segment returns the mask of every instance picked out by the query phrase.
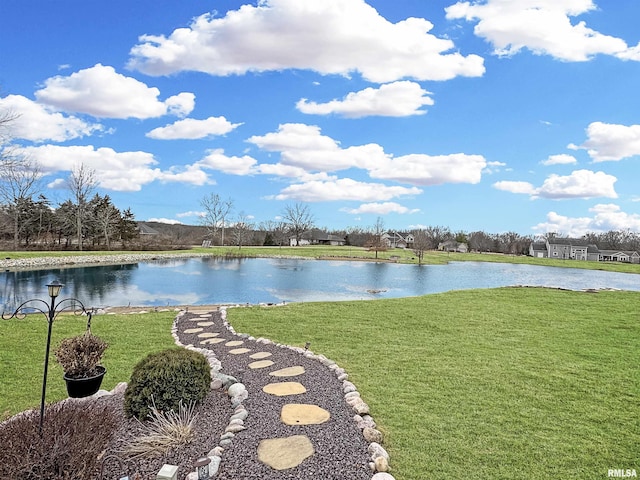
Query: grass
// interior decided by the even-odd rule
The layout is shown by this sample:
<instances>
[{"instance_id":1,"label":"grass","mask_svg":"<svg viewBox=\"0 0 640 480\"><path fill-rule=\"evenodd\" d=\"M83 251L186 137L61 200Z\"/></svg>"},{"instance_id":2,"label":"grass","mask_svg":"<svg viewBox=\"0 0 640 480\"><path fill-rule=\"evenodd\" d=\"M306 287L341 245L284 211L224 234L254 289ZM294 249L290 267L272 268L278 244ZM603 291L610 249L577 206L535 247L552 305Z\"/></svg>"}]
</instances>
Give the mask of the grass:
<instances>
[{"instance_id":1,"label":"grass","mask_svg":"<svg viewBox=\"0 0 640 480\"><path fill-rule=\"evenodd\" d=\"M195 247L189 250L147 251L92 251L36 252L0 251L0 258L26 259L40 257L80 256L89 256L131 254L205 254L213 256L281 257L293 257L318 259L376 260L376 253L361 247L339 246L309 246L296 247L266 247L250 246L239 249L235 247L213 247L209 248ZM617 262L602 262L565 260L545 258L536 258L523 255L509 255L486 253L451 253L432 250L426 252L421 263L426 264L445 264L452 261L475 261L509 263L598 270L640 274L640 264L632 264ZM395 248L384 251L377 252L377 259L381 261L388 261L392 256L397 258L398 263L418 264L417 258L412 250Z\"/></svg>"},{"instance_id":2,"label":"grass","mask_svg":"<svg viewBox=\"0 0 640 480\"><path fill-rule=\"evenodd\" d=\"M421 297L378 301L295 304L274 308L255 307L229 310L229 319L237 331L268 337L279 342L301 346L311 340L311 350L327 355L347 369L386 436L385 444L391 454L392 472L399 480L431 478L507 479L520 478L552 479L559 478L602 479L610 468L637 468L637 448L640 443L640 375L637 368L640 358L639 292L603 292L595 294L544 289L502 289L452 292Z\"/></svg>"},{"instance_id":3,"label":"grass","mask_svg":"<svg viewBox=\"0 0 640 480\"><path fill-rule=\"evenodd\" d=\"M0 420L28 408L39 408L47 333L47 322L43 314L33 314L22 320L0 320ZM94 316L92 320L92 332L106 341L109 345L103 360L107 372L101 388L110 390L119 382L128 382L134 365L146 355L175 345L171 333L171 327L176 312L161 312L152 314L110 315ZM63 338L81 334L85 329L86 316L61 315L55 321L53 327L46 397L48 403L66 398L66 388L61 367L56 363L53 351Z\"/></svg>"}]
</instances>

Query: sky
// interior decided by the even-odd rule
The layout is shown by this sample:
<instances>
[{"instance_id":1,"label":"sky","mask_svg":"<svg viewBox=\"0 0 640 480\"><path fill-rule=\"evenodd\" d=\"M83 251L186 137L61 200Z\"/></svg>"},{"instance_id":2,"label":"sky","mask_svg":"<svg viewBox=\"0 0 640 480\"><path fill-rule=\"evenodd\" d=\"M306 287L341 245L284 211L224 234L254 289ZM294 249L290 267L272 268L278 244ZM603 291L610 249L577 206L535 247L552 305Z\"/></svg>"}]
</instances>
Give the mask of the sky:
<instances>
[{"instance_id":1,"label":"sky","mask_svg":"<svg viewBox=\"0 0 640 480\"><path fill-rule=\"evenodd\" d=\"M213 194L234 202L230 221L241 216L257 223L280 219L288 205L305 204L319 228L372 228L380 218L387 229L403 230L442 225L454 231L543 235L548 232L572 236L615 230L640 231L640 28L640 2L633 0L261 0L256 2L224 0L55 0L1 0L0 9L0 110L18 115L11 128L14 145L40 164L44 193L54 204L70 198L65 181L80 165L96 173L97 193L108 195L119 209L131 209L137 220L199 225L203 199Z\"/></svg>"}]
</instances>

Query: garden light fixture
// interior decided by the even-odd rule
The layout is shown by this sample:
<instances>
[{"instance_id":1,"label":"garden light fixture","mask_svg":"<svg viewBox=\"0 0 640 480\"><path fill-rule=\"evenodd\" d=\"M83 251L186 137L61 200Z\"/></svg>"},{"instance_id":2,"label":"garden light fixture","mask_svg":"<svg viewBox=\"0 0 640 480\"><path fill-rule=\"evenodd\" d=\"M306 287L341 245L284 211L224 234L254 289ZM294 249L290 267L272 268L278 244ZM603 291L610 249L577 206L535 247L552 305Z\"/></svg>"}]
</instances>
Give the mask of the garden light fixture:
<instances>
[{"instance_id":1,"label":"garden light fixture","mask_svg":"<svg viewBox=\"0 0 640 480\"><path fill-rule=\"evenodd\" d=\"M48 323L48 327L45 358L40 408L39 430L39 435L42 436L45 405L46 388L52 328L54 320L60 312L73 310L76 315L87 314L90 322L91 313L87 312L81 301L72 298L62 299L56 305L56 299L59 295L61 290L64 285L56 280L47 285L48 293L51 299L49 303L41 299L31 299L24 302L9 316L5 316L4 311L0 318L7 320L12 318L23 319L30 313L39 312L46 316Z\"/></svg>"}]
</instances>

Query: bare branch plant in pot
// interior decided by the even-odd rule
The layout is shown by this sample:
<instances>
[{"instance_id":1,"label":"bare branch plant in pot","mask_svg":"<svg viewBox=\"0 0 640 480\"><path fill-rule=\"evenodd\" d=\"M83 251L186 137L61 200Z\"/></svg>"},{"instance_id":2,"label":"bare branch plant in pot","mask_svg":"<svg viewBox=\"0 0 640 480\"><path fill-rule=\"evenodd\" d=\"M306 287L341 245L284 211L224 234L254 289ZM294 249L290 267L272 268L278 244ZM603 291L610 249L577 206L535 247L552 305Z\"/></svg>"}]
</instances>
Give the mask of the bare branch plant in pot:
<instances>
[{"instance_id":1,"label":"bare branch plant in pot","mask_svg":"<svg viewBox=\"0 0 640 480\"><path fill-rule=\"evenodd\" d=\"M69 396L75 398L85 397L95 394L99 389L106 371L105 367L100 364L108 344L100 338L87 330L84 334L63 339L55 351L56 360L64 370L64 378Z\"/></svg>"}]
</instances>

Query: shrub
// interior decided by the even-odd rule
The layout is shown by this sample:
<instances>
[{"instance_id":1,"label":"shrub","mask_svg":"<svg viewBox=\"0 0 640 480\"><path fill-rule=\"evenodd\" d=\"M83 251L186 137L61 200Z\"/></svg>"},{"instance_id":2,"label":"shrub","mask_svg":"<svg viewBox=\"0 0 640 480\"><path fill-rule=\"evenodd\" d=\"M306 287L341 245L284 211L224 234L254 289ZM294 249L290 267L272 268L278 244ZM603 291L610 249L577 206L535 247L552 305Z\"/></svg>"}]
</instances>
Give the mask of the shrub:
<instances>
[{"instance_id":1,"label":"shrub","mask_svg":"<svg viewBox=\"0 0 640 480\"><path fill-rule=\"evenodd\" d=\"M48 406L45 412L42 436L38 433L40 416L38 411L27 411L8 420L0 425L0 478L16 480L94 480L100 465L98 457L107 446L119 423L119 417L114 407L104 403L72 402L62 402Z\"/></svg>"},{"instance_id":2,"label":"shrub","mask_svg":"<svg viewBox=\"0 0 640 480\"><path fill-rule=\"evenodd\" d=\"M87 330L84 334L63 339L55 352L56 359L61 366L68 377L75 378L87 378L95 375L98 373L96 368L99 364L106 349L108 344Z\"/></svg>"},{"instance_id":3,"label":"shrub","mask_svg":"<svg viewBox=\"0 0 640 480\"><path fill-rule=\"evenodd\" d=\"M210 388L211 377L209 364L207 360L202 354L189 350L179 348L166 350L149 355L135 366L125 394L124 408L127 415L143 420L149 416L152 404L160 411L179 410L180 403L189 404L198 404L207 394Z\"/></svg>"}]
</instances>

